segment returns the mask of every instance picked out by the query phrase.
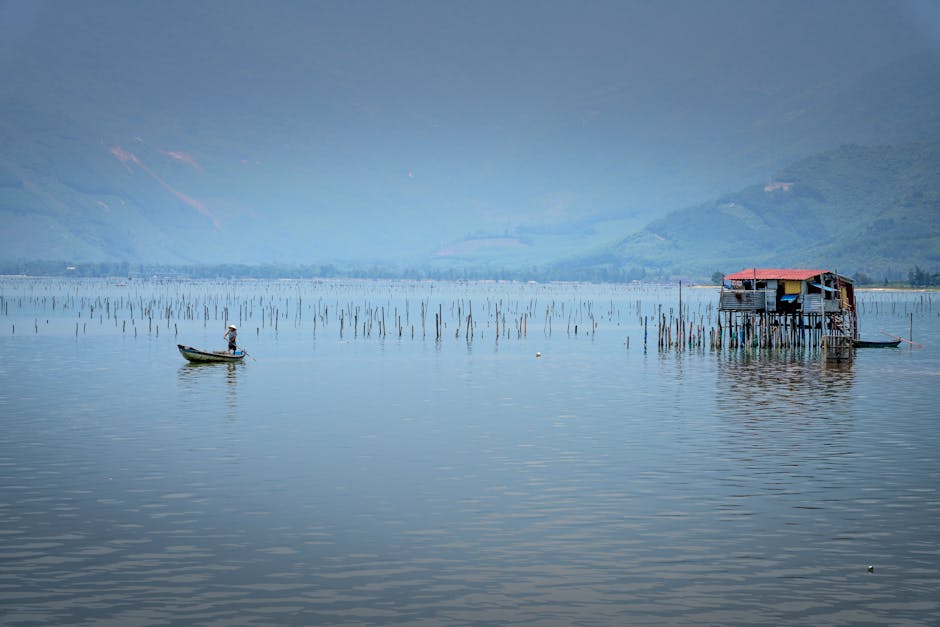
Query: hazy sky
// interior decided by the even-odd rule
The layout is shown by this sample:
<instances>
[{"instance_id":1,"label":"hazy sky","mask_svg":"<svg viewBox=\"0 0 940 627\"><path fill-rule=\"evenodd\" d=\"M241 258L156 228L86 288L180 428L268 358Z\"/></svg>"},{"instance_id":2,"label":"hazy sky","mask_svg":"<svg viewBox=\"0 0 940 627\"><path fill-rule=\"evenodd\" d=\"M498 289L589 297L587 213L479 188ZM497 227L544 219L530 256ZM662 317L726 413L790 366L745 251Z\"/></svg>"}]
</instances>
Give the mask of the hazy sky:
<instances>
[{"instance_id":1,"label":"hazy sky","mask_svg":"<svg viewBox=\"0 0 940 627\"><path fill-rule=\"evenodd\" d=\"M0 5L0 98L23 98L66 113L113 142L155 135L205 159L230 150L232 159L279 165L265 175L281 206L294 207L316 195L313 205L373 216L376 210L413 223L422 236L446 239L462 229L496 229L610 213L676 208L737 182L731 165L725 172L713 157L738 138L744 116L940 44L940 3L879 1L540 1L256 2L1 0Z\"/></svg>"}]
</instances>

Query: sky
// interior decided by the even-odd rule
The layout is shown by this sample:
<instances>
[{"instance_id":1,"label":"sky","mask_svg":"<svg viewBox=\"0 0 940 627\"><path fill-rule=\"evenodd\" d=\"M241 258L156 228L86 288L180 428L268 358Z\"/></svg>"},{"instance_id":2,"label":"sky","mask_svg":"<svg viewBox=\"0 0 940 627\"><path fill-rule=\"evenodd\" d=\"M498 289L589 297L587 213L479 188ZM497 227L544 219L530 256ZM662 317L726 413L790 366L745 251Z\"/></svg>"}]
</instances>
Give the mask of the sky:
<instances>
[{"instance_id":1,"label":"sky","mask_svg":"<svg viewBox=\"0 0 940 627\"><path fill-rule=\"evenodd\" d=\"M787 155L775 156L773 132L757 126L760 112L940 45L940 3L869 1L553 1L245 2L2 0L0 4L0 98L23 99L35 107L64 113L104 141L125 151L134 140L154 142L201 165L231 161L264 166L239 178L246 209L333 234L321 244L337 253L350 246L392 253L401 244L432 247L470 232L508 232L523 226L562 223L613 215L657 216L729 190L759 173L769 176ZM766 164L719 157L746 143ZM344 226L351 215L360 218L355 242Z\"/></svg>"}]
</instances>

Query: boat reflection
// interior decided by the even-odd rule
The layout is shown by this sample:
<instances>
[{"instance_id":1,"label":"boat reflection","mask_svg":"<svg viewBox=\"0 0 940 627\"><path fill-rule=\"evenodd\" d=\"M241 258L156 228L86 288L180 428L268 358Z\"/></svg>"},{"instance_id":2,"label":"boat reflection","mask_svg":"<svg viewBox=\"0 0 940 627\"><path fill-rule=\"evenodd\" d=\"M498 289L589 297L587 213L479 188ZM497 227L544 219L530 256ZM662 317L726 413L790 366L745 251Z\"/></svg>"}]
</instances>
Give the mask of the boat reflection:
<instances>
[{"instance_id":1,"label":"boat reflection","mask_svg":"<svg viewBox=\"0 0 940 627\"><path fill-rule=\"evenodd\" d=\"M180 366L178 373L178 381L181 392L199 406L207 406L226 407L226 416L234 420L237 416L238 401L237 394L238 379L241 363L202 363L188 362Z\"/></svg>"}]
</instances>

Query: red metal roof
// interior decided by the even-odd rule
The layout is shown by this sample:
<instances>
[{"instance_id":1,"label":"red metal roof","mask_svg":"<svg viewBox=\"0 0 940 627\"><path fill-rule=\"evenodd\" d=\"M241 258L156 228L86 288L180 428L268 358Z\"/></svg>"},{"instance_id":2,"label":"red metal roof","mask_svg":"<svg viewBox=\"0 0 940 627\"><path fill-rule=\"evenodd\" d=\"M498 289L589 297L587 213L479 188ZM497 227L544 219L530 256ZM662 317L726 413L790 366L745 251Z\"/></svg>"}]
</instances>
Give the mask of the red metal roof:
<instances>
[{"instance_id":1,"label":"red metal roof","mask_svg":"<svg viewBox=\"0 0 940 627\"><path fill-rule=\"evenodd\" d=\"M756 269L752 268L739 271L739 272L725 276L725 280L746 280L750 279L765 280L806 280L819 275L829 272L828 270L812 269Z\"/></svg>"}]
</instances>

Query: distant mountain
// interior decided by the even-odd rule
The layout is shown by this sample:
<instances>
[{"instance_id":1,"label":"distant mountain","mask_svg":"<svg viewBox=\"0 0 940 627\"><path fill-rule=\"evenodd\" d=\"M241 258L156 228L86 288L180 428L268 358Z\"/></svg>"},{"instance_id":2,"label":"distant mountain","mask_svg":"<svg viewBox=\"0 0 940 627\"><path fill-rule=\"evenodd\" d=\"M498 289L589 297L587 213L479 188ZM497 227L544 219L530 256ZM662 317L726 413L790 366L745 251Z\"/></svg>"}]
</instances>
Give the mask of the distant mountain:
<instances>
[{"instance_id":1,"label":"distant mountain","mask_svg":"<svg viewBox=\"0 0 940 627\"><path fill-rule=\"evenodd\" d=\"M618 268L643 267L660 274L705 277L716 271L732 272L744 267L825 267L849 274L862 273L877 279L903 276L915 266L940 267L940 141L881 147L847 146L806 158L779 172L770 182L753 185L710 202L672 213L596 254L579 259L575 265Z\"/></svg>"},{"instance_id":2,"label":"distant mountain","mask_svg":"<svg viewBox=\"0 0 940 627\"><path fill-rule=\"evenodd\" d=\"M699 262L701 257L646 244L624 251L615 243L672 210L724 195L803 157L844 144L885 145L940 140L940 67L937 53L908 38L896 21L885 49L864 45L885 29L873 18L844 33L829 33L819 11L841 24L846 7L779 2L765 11L764 4L669 5L616 2L584 11L579 4L497 13L508 21L469 20L439 3L382 3L378 6L261 3L231 12L227 3L0 3L0 17L22 11L24 21L0 20L0 68L0 261L45 260L174 264L336 264L482 272L546 266L595 250L598 269L620 268L614 277L636 277ZM557 33L587 38L586 45L559 47ZM890 18L895 9L875 3L865 10ZM742 12L751 14L751 23L732 20ZM531 24L551 17L544 32ZM558 277L574 267L558 264Z\"/></svg>"},{"instance_id":3,"label":"distant mountain","mask_svg":"<svg viewBox=\"0 0 940 627\"><path fill-rule=\"evenodd\" d=\"M0 245L0 259L41 259L181 263L286 261L310 253L310 238L330 217L312 220L308 212L299 211L288 220L278 207L303 203L290 182L304 175L291 165L272 165L220 132L181 130L157 112L140 106L129 119L112 115L92 119L78 107L73 114L53 105L11 97L0 100ZM329 192L323 192L317 201L329 202ZM130 104L114 107L128 112Z\"/></svg>"},{"instance_id":4,"label":"distant mountain","mask_svg":"<svg viewBox=\"0 0 940 627\"><path fill-rule=\"evenodd\" d=\"M791 76L787 90L775 86L772 74L762 78L770 86L755 90L744 98L735 98L727 84L711 83L694 86L700 97L691 103L665 99L661 111L635 88L614 88L579 102L576 109L595 113L572 148L578 155L591 155L589 162L598 179L584 182L612 190L589 218L583 217L551 224L551 235L568 231L566 242L550 237L545 230L526 226L510 230L512 237L505 240L503 231L475 232L438 248L467 253L458 257L462 263L490 263L508 259L527 262L552 260L579 250L599 250L645 223L643 218L659 217L705 198L720 196L757 180L771 180L776 172L799 159L844 145L895 145L940 139L940 58L936 51L907 57L862 73L833 76L826 80L795 86ZM626 121L632 116L650 121L648 126L637 128ZM474 243L487 235L494 240L484 249ZM613 188L608 177L619 177L620 185ZM642 155L630 153L635 145L643 146ZM523 233L524 247L511 238Z\"/></svg>"}]
</instances>

